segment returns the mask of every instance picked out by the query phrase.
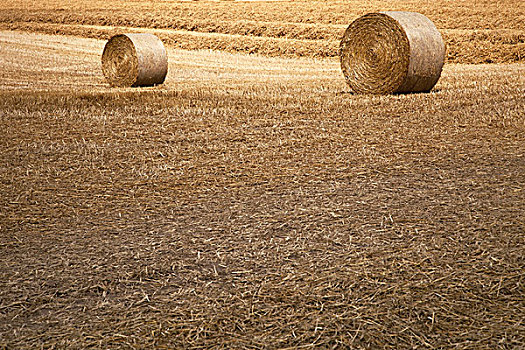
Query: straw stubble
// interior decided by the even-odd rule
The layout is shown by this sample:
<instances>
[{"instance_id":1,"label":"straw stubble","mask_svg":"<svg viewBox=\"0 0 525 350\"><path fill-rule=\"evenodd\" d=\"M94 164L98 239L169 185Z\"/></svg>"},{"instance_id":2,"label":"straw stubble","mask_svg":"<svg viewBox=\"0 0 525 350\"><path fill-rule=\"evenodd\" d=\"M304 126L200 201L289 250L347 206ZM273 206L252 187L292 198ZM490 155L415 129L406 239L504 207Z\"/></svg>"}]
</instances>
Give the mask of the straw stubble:
<instances>
[{"instance_id":1,"label":"straw stubble","mask_svg":"<svg viewBox=\"0 0 525 350\"><path fill-rule=\"evenodd\" d=\"M102 56L102 71L110 86L123 87L149 86L163 83L167 74L168 64L167 54L164 46L161 40L153 34L141 33L133 33L129 34L122 34L113 36L106 44Z\"/></svg>"},{"instance_id":2,"label":"straw stubble","mask_svg":"<svg viewBox=\"0 0 525 350\"><path fill-rule=\"evenodd\" d=\"M347 28L341 42L340 52L341 68L348 84L354 93L388 94L393 93L424 92L432 89L439 79L445 58L445 46L440 33L431 21L426 17L418 13L410 12L383 12L368 14L357 19Z\"/></svg>"}]
</instances>

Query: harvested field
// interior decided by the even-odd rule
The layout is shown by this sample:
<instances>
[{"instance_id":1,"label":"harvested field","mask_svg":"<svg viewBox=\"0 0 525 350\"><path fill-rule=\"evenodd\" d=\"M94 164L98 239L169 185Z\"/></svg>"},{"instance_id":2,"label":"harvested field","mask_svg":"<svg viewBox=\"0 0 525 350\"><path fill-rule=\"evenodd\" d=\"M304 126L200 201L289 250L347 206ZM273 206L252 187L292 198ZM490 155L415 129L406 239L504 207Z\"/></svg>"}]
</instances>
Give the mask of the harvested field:
<instances>
[{"instance_id":1,"label":"harvested field","mask_svg":"<svg viewBox=\"0 0 525 350\"><path fill-rule=\"evenodd\" d=\"M377 0L365 1L289 1L269 2L195 1L185 2L168 0L162 1L93 0L80 2L62 0L38 2L30 0L13 0L0 5L0 29L36 31L51 34L66 34L105 39L118 32L149 28L166 43L174 47L186 49L214 49L235 52L257 53L272 56L334 57L338 55L339 43L347 26L354 20L368 12L387 11L412 11L421 13L433 21L443 34L448 48L447 61L455 63L498 63L525 62L525 3L521 0L483 1L464 1L446 0L435 2L406 0L391 2Z\"/></svg>"},{"instance_id":2,"label":"harvested field","mask_svg":"<svg viewBox=\"0 0 525 350\"><path fill-rule=\"evenodd\" d=\"M446 65L434 93L362 97L349 94L337 59L282 58L169 48L169 74L164 85L151 88L109 88L100 70L100 57L105 40L3 31L0 40L0 348L332 348L337 347L398 349L403 348L517 349L525 347L525 111L525 65Z\"/></svg>"}]
</instances>

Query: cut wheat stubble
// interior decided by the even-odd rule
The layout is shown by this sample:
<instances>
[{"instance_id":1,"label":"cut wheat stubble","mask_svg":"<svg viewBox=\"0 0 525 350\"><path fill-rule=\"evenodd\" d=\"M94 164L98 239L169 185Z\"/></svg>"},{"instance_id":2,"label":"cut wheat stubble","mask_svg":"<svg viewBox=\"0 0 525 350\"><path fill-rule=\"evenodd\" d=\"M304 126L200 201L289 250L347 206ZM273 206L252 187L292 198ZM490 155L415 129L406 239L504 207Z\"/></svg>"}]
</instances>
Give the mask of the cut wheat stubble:
<instances>
[{"instance_id":1,"label":"cut wheat stubble","mask_svg":"<svg viewBox=\"0 0 525 350\"><path fill-rule=\"evenodd\" d=\"M163 83L167 74L168 66L167 52L161 40L156 36L152 34L142 33L132 33L130 34L121 34L113 36L106 44L102 56L102 71L109 84L116 87L126 87L149 86L155 85Z\"/></svg>"},{"instance_id":2,"label":"cut wheat stubble","mask_svg":"<svg viewBox=\"0 0 525 350\"><path fill-rule=\"evenodd\" d=\"M440 77L445 57L445 45L440 33L432 22L426 17L418 13L410 12L381 12L368 14L357 19L347 28L341 41L340 52L341 68L348 84L353 92L363 94L380 94L422 92L430 91L435 85Z\"/></svg>"}]
</instances>

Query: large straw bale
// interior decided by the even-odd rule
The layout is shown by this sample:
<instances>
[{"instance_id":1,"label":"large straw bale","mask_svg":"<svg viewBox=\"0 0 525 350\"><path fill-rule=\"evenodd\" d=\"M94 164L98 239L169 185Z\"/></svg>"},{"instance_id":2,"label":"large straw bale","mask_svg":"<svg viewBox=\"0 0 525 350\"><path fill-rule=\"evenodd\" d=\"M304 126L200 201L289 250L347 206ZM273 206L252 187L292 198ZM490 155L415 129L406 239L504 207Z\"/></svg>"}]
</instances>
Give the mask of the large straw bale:
<instances>
[{"instance_id":1,"label":"large straw bale","mask_svg":"<svg viewBox=\"0 0 525 350\"><path fill-rule=\"evenodd\" d=\"M168 62L166 50L161 40L156 36L152 34L142 33L132 33L130 34L121 34L113 36L106 44L102 56L102 69L104 75L111 86L125 87L136 86L149 86L163 83L167 74Z\"/></svg>"},{"instance_id":2,"label":"large straw bale","mask_svg":"<svg viewBox=\"0 0 525 350\"><path fill-rule=\"evenodd\" d=\"M411 12L380 12L365 15L359 18L349 25L341 41L340 52L341 68L348 84L353 92L379 94L419 92L430 91L437 82L440 77L445 57L445 45L440 33L432 22L422 14Z\"/></svg>"}]
</instances>

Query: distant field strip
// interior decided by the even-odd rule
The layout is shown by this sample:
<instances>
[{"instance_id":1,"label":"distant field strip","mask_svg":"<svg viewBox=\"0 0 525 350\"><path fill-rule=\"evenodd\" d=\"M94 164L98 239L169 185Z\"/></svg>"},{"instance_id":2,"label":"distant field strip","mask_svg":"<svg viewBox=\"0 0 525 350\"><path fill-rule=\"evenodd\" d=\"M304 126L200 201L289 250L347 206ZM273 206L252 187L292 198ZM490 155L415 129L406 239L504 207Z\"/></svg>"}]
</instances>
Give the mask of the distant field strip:
<instances>
[{"instance_id":1,"label":"distant field strip","mask_svg":"<svg viewBox=\"0 0 525 350\"><path fill-rule=\"evenodd\" d=\"M280 38L253 36L236 34L210 33L172 29L133 27L69 24L35 23L16 22L3 27L0 23L0 29L31 31L49 34L61 34L95 38L108 38L114 34L124 32L145 32L157 34L166 45L179 48L192 50L201 49L210 49L231 52L257 53L270 56L284 56L333 57L338 55L338 41Z\"/></svg>"},{"instance_id":2,"label":"distant field strip","mask_svg":"<svg viewBox=\"0 0 525 350\"><path fill-rule=\"evenodd\" d=\"M386 10L416 10L425 14L438 26L447 44L447 61L457 63L498 63L525 62L525 29L519 3L508 0L496 7L489 4L483 8L471 8L472 4L468 3L454 9L449 7L441 9L425 4L412 5L407 3L388 8L381 2L373 2L367 6L339 2L317 3L312 2L244 3L199 2L190 4L173 1L152 4L140 1L122 4L114 0L115 8L110 10L105 3L94 1L81 5L58 2L42 4L43 8L26 9L12 8L0 9L0 29L21 30L55 34L65 34L107 39L111 33L126 31L147 31L160 35L167 45L187 49L210 49L234 52L257 53L270 56L336 57L339 53L339 42L347 26L356 18L364 13L379 9Z\"/></svg>"}]
</instances>

